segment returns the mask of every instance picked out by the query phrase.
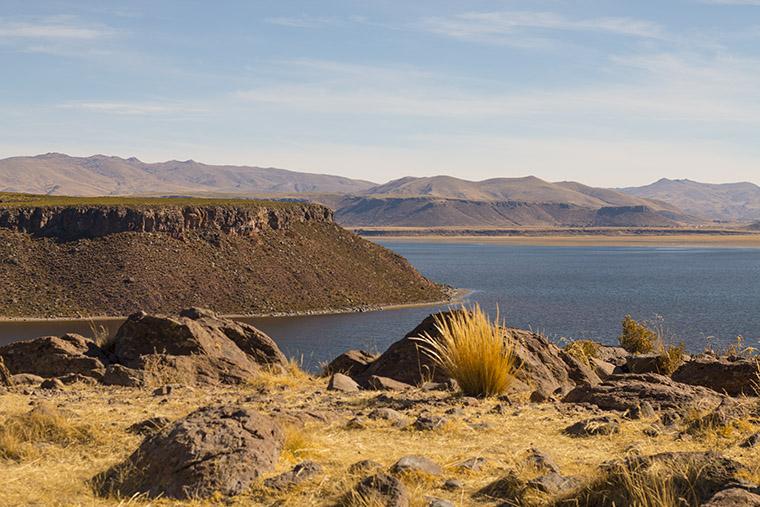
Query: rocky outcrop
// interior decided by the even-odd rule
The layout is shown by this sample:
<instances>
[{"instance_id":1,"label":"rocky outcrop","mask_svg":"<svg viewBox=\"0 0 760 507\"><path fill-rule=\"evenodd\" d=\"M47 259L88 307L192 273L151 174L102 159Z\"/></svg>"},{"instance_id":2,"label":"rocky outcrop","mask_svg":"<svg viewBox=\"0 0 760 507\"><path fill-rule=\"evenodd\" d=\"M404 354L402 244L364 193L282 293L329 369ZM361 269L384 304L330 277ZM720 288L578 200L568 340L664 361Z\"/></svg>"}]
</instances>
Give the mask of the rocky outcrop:
<instances>
[{"instance_id":1,"label":"rocky outcrop","mask_svg":"<svg viewBox=\"0 0 760 507\"><path fill-rule=\"evenodd\" d=\"M206 498L216 494L231 496L241 493L265 472L274 469L283 443L283 433L273 420L254 411L232 406L213 406L199 409L145 440L135 452L122 463L97 476L94 480L101 495L117 495L125 497L142 494L152 498L162 497L175 499Z\"/></svg>"},{"instance_id":2,"label":"rocky outcrop","mask_svg":"<svg viewBox=\"0 0 760 507\"><path fill-rule=\"evenodd\" d=\"M352 376L359 376L364 372L373 361L377 359L377 355L361 350L350 350L337 357L326 366L324 370L324 375L330 375L335 373L339 373Z\"/></svg>"},{"instance_id":3,"label":"rocky outcrop","mask_svg":"<svg viewBox=\"0 0 760 507\"><path fill-rule=\"evenodd\" d=\"M701 507L760 507L760 495L738 488L730 488L717 493L706 503Z\"/></svg>"},{"instance_id":4,"label":"rocky outcrop","mask_svg":"<svg viewBox=\"0 0 760 507\"><path fill-rule=\"evenodd\" d=\"M91 340L76 334L69 334L59 337L49 336L23 341L15 342L0 348L0 355L11 374L19 374L24 373L37 375L46 378L62 376L68 374L78 374L98 379L102 378L109 361L101 349Z\"/></svg>"},{"instance_id":5,"label":"rocky outcrop","mask_svg":"<svg viewBox=\"0 0 760 507\"><path fill-rule=\"evenodd\" d=\"M250 205L226 206L219 205L175 206L168 204L160 206L86 206L12 207L0 209L0 227L37 236L50 237L65 241L98 237L124 232L163 232L178 237L190 231L214 231L233 235L250 236L267 229L275 230L284 229L295 223L308 222L333 222L332 210L316 204L294 203L286 206L274 204L266 205L254 203Z\"/></svg>"},{"instance_id":6,"label":"rocky outcrop","mask_svg":"<svg viewBox=\"0 0 760 507\"><path fill-rule=\"evenodd\" d=\"M745 395L756 395L760 380L757 360L738 358L734 359L706 356L693 359L683 364L673 373L672 378L677 381L682 383L707 387L715 391L733 396Z\"/></svg>"},{"instance_id":7,"label":"rocky outcrop","mask_svg":"<svg viewBox=\"0 0 760 507\"><path fill-rule=\"evenodd\" d=\"M705 388L678 383L667 377L656 374L617 374L611 376L599 385L580 385L568 393L562 401L568 403L586 403L594 405L604 410L627 411L635 409L646 401L656 410L683 413L691 409L702 410L712 410L721 404L722 397L713 391Z\"/></svg>"}]
</instances>

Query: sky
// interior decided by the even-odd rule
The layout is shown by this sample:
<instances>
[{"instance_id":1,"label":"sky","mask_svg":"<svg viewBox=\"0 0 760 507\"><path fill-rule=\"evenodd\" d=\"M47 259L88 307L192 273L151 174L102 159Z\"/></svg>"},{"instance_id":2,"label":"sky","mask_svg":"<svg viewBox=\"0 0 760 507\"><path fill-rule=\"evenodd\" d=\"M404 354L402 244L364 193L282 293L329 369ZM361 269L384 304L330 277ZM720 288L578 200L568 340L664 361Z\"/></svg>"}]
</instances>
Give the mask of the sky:
<instances>
[{"instance_id":1,"label":"sky","mask_svg":"<svg viewBox=\"0 0 760 507\"><path fill-rule=\"evenodd\" d=\"M261 166L334 174L380 182L404 176L450 175L472 180L533 175L552 181L572 180L603 187L643 185L664 177L713 182L760 181L760 0L491 0L346 0L256 1L134 0L128 1L0 0L0 157L60 152L81 156L103 153L154 162L172 159Z\"/></svg>"}]
</instances>

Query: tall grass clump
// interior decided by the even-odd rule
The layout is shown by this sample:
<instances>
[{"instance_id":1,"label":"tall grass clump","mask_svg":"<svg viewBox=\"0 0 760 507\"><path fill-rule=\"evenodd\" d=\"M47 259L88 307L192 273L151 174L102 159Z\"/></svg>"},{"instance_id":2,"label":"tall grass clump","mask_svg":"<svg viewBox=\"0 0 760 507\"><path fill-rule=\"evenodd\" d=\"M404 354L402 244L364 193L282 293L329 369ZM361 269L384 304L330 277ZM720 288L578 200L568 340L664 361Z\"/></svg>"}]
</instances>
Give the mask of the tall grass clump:
<instances>
[{"instance_id":1,"label":"tall grass clump","mask_svg":"<svg viewBox=\"0 0 760 507\"><path fill-rule=\"evenodd\" d=\"M466 396L487 397L498 395L506 391L514 379L516 370L517 359L513 342L509 338L504 325L499 323L498 313L493 323L477 304L470 311L464 307L460 310L437 316L435 322L435 328L439 336L434 337L426 333L416 338L421 344L422 351L431 358L434 363L455 379Z\"/></svg>"},{"instance_id":2,"label":"tall grass clump","mask_svg":"<svg viewBox=\"0 0 760 507\"><path fill-rule=\"evenodd\" d=\"M619 338L620 345L627 351L631 353L649 353L654 350L659 340L656 332L645 325L633 319L631 315L626 315L622 323L622 332Z\"/></svg>"}]
</instances>

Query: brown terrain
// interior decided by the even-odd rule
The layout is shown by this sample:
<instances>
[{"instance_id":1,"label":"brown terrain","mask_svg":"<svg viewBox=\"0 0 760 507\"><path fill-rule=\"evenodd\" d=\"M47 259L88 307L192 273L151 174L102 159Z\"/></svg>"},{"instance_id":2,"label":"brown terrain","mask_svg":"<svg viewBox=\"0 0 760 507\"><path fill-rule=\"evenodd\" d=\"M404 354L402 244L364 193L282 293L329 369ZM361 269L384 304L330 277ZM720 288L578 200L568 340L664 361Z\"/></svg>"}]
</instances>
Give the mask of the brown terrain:
<instances>
[{"instance_id":1,"label":"brown terrain","mask_svg":"<svg viewBox=\"0 0 760 507\"><path fill-rule=\"evenodd\" d=\"M336 311L387 305L441 301L447 299L447 290L425 279L402 257L360 238L333 223L331 211L319 205L249 201L180 200L103 198L89 200L5 195L0 212L0 314L4 317L40 317L123 316L138 308L153 312L175 312L188 305L203 305L225 314L258 314Z\"/></svg>"}]
</instances>

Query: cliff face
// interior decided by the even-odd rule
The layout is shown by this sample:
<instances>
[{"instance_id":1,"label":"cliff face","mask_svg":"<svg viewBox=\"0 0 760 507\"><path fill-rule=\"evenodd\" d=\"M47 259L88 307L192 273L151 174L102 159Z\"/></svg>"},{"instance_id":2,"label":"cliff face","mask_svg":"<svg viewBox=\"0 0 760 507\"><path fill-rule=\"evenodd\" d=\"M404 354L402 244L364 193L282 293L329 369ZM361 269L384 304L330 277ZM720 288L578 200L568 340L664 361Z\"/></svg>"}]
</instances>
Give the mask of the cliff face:
<instances>
[{"instance_id":1,"label":"cliff face","mask_svg":"<svg viewBox=\"0 0 760 507\"><path fill-rule=\"evenodd\" d=\"M296 223L333 223L333 212L327 208L319 205L298 203L281 206L254 205L248 206L229 206L223 205L139 207L109 206L59 206L15 207L0 209L0 227L41 237L50 237L65 241L99 237L122 232L163 232L179 238L191 231L211 231L240 236L250 236L263 231L287 229Z\"/></svg>"}]
</instances>

